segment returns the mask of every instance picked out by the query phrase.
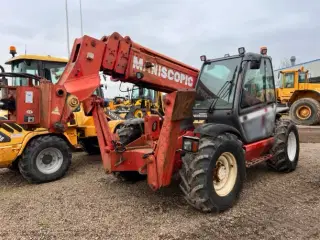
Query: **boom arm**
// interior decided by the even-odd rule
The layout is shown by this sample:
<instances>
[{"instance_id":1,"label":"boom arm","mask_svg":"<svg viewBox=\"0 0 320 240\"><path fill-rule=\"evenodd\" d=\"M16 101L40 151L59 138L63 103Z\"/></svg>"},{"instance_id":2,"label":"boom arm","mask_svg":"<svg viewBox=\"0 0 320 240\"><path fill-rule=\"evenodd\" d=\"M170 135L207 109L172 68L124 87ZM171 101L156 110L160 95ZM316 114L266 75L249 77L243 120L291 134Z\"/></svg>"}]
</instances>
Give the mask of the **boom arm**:
<instances>
[{"instance_id":1,"label":"boom arm","mask_svg":"<svg viewBox=\"0 0 320 240\"><path fill-rule=\"evenodd\" d=\"M65 89L70 98L65 102L81 102L89 98L95 89L99 87L100 81L99 71L101 71L115 79L125 82L129 82L141 86L159 91L170 93L180 89L191 89L195 87L199 70L183 63L168 57L135 43L128 37L123 37L115 31L112 35L104 37L100 40L87 36L75 40L70 59L58 83L56 84L58 89ZM70 111L66 111L65 107L52 106L56 111L50 114L52 121L57 121L58 111L61 117L60 122L65 123L70 114ZM54 122L53 122L46 126L50 128ZM56 93L55 97L59 98Z\"/></svg>"},{"instance_id":2,"label":"boom arm","mask_svg":"<svg viewBox=\"0 0 320 240\"><path fill-rule=\"evenodd\" d=\"M123 37L116 32L111 35L98 40L87 36L75 40L70 60L58 84L65 87L68 92L77 96L81 101L88 97L98 85L100 81L98 73L102 71L113 78L119 79L124 82L129 82L151 88L158 91L171 92L183 88L194 88L199 70L135 43L128 37ZM80 88L80 83L84 83Z\"/></svg>"},{"instance_id":3,"label":"boom arm","mask_svg":"<svg viewBox=\"0 0 320 240\"><path fill-rule=\"evenodd\" d=\"M19 124L27 124L46 128L53 132L62 132L66 130L68 122L72 116L72 112L82 101L86 113L92 112L99 142L103 164L107 172L114 171L144 171L141 169L147 168L149 185L155 190L170 183L175 161L175 157L180 135L180 121L192 116L192 107L195 95L195 87L199 70L135 43L128 37L123 37L116 32L111 35L100 40L87 36L75 40L71 56L67 65L58 83L54 85L48 81L42 80L39 87L19 87L12 89L16 108L10 114L14 117L9 117L9 121L15 121ZM101 71L114 79L135 84L139 86L169 93L164 101L165 107L165 117L162 124L156 115L146 116L144 120L144 133L140 138L127 145L125 151L116 139L117 136L111 133L102 106L103 101L96 96L92 95L94 91L100 84L99 72ZM37 117L26 117L25 113L33 114ZM32 106L34 111L26 110ZM16 112L21 116L15 118Z\"/></svg>"}]
</instances>

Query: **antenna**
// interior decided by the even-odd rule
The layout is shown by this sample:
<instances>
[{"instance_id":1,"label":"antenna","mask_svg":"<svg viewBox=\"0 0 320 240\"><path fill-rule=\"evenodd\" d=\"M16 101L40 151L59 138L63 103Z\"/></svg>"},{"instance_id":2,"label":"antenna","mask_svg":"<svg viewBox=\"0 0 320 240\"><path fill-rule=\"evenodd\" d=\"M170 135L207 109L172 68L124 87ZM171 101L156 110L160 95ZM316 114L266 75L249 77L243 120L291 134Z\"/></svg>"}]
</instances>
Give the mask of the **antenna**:
<instances>
[{"instance_id":1,"label":"antenna","mask_svg":"<svg viewBox=\"0 0 320 240\"><path fill-rule=\"evenodd\" d=\"M81 0L79 0L80 8L80 17L81 31L81 38L83 35L83 30L82 15L82 9Z\"/></svg>"},{"instance_id":2,"label":"antenna","mask_svg":"<svg viewBox=\"0 0 320 240\"><path fill-rule=\"evenodd\" d=\"M68 7L67 0L65 0L65 4L66 18L66 22L67 38L67 45L68 57L70 57L70 52L69 37L69 31L68 16Z\"/></svg>"},{"instance_id":3,"label":"antenna","mask_svg":"<svg viewBox=\"0 0 320 240\"><path fill-rule=\"evenodd\" d=\"M25 56L27 53L27 45L25 43Z\"/></svg>"}]
</instances>

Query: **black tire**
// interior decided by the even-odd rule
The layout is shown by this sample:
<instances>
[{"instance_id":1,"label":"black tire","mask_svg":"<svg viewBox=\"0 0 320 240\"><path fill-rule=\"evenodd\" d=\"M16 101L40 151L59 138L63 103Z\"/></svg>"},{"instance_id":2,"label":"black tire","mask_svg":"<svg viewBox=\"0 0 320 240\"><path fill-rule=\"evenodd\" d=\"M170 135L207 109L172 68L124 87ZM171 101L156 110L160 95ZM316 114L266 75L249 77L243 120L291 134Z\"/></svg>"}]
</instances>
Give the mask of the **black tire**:
<instances>
[{"instance_id":1,"label":"black tire","mask_svg":"<svg viewBox=\"0 0 320 240\"><path fill-rule=\"evenodd\" d=\"M137 122L137 124L128 125L124 125L123 127L118 130L118 135L120 139L120 141L124 146L137 139L142 135L143 131L143 130L139 122ZM115 177L122 181L135 183L133 182L135 182L146 179L146 175L141 175L139 172L135 171L124 171L120 172L115 172L113 173Z\"/></svg>"},{"instance_id":2,"label":"black tire","mask_svg":"<svg viewBox=\"0 0 320 240\"><path fill-rule=\"evenodd\" d=\"M124 145L124 146L137 139L142 135L143 131L140 125L138 125L134 124L136 125L131 125L123 126L122 128L118 129L118 134L121 144Z\"/></svg>"},{"instance_id":3,"label":"black tire","mask_svg":"<svg viewBox=\"0 0 320 240\"><path fill-rule=\"evenodd\" d=\"M290 117L292 121L296 124L301 125L314 125L319 123L320 117L320 104L317 100L310 98L301 98L293 103L290 108ZM305 119L301 119L297 114L297 110L302 106L306 106L310 108L311 110L311 114L309 118Z\"/></svg>"},{"instance_id":4,"label":"black tire","mask_svg":"<svg viewBox=\"0 0 320 240\"><path fill-rule=\"evenodd\" d=\"M129 119L136 118L134 114L136 110L141 110L142 114L143 115L138 118L143 118L145 115L145 111L139 107L133 106L132 106L127 114L126 113L125 119Z\"/></svg>"},{"instance_id":5,"label":"black tire","mask_svg":"<svg viewBox=\"0 0 320 240\"><path fill-rule=\"evenodd\" d=\"M267 161L268 166L273 169L279 172L286 172L286 173L294 171L296 168L298 163L300 150L299 137L298 130L295 124L289 120L281 119L276 122L275 137L275 142L272 148L271 153L273 154L273 158ZM294 157L290 154L291 155L289 158L288 150L287 146L288 146L288 139L291 132L295 138L296 149Z\"/></svg>"},{"instance_id":6,"label":"black tire","mask_svg":"<svg viewBox=\"0 0 320 240\"><path fill-rule=\"evenodd\" d=\"M91 137L89 138L85 138L81 140L81 144L83 147L85 152L89 155L96 155L100 154L100 149L97 137Z\"/></svg>"},{"instance_id":7,"label":"black tire","mask_svg":"<svg viewBox=\"0 0 320 240\"><path fill-rule=\"evenodd\" d=\"M188 153L182 158L183 166L179 173L180 173L181 180L180 187L185 196L185 198L190 205L203 212L221 212L231 208L238 198L242 188L246 172L244 152L242 143L235 135L228 133L220 134L215 138L205 136L200 139L199 150L197 154ZM236 174L232 176L235 178L234 184L228 193L223 196L219 195L214 187L213 180L214 176L213 172L217 161L222 154L227 152L231 153L234 157L237 165Z\"/></svg>"},{"instance_id":8,"label":"black tire","mask_svg":"<svg viewBox=\"0 0 320 240\"><path fill-rule=\"evenodd\" d=\"M14 172L19 172L19 168L18 164L19 166L18 162L19 164L19 159L16 159L16 160L12 162L12 164L7 168L10 170Z\"/></svg>"},{"instance_id":9,"label":"black tire","mask_svg":"<svg viewBox=\"0 0 320 240\"><path fill-rule=\"evenodd\" d=\"M60 179L65 175L69 168L71 163L72 155L71 150L66 141L60 137L49 135L44 136L31 140L28 145L25 149L19 162L19 170L22 175L28 182L33 183L41 183L48 182ZM52 148L52 151L56 151L62 158L62 162L60 166L54 172L48 173L43 172L38 166L37 162L37 158L42 151L49 148Z\"/></svg>"}]
</instances>

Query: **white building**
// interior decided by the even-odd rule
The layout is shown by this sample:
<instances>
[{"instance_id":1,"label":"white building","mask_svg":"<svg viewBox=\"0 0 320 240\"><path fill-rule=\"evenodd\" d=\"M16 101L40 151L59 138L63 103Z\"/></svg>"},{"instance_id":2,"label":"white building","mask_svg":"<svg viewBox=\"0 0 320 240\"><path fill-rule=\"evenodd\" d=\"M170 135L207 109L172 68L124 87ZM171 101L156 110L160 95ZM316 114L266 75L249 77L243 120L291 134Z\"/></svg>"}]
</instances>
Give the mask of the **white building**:
<instances>
[{"instance_id":1,"label":"white building","mask_svg":"<svg viewBox=\"0 0 320 240\"><path fill-rule=\"evenodd\" d=\"M294 69L300 69L303 65L304 69L309 71L309 81L311 82L315 82L320 83L320 59L317 59L310 61L298 64L295 64L295 58L293 57L290 58L292 66L284 68L274 70L274 74L276 85L277 88L279 85L280 79L278 78L279 72L279 71L283 70Z\"/></svg>"}]
</instances>

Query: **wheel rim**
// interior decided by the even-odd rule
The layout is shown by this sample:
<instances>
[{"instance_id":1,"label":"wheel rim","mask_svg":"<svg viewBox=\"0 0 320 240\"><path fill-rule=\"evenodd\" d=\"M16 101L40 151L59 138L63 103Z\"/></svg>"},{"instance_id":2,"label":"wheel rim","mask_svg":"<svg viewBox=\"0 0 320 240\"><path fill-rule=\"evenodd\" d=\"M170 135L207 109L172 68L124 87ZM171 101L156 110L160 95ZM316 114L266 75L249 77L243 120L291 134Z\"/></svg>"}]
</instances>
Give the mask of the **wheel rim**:
<instances>
[{"instance_id":1,"label":"wheel rim","mask_svg":"<svg viewBox=\"0 0 320 240\"><path fill-rule=\"evenodd\" d=\"M50 147L50 148L43 149L38 155L36 159L36 165L39 171L44 174L50 174L54 173L59 170L62 165L63 161L63 157L62 153L59 149Z\"/></svg>"},{"instance_id":2,"label":"wheel rim","mask_svg":"<svg viewBox=\"0 0 320 240\"><path fill-rule=\"evenodd\" d=\"M297 146L296 137L294 133L295 132L290 132L288 136L287 147L287 154L290 161L294 161L296 154Z\"/></svg>"},{"instance_id":3,"label":"wheel rim","mask_svg":"<svg viewBox=\"0 0 320 240\"><path fill-rule=\"evenodd\" d=\"M214 170L213 179L213 184L215 191L218 195L222 197L228 195L232 190L235 184L237 176L237 170L238 172L236 159L232 153L228 152L223 152L216 162L216 165Z\"/></svg>"},{"instance_id":4,"label":"wheel rim","mask_svg":"<svg viewBox=\"0 0 320 240\"><path fill-rule=\"evenodd\" d=\"M143 116L143 112L140 110L136 110L134 114L134 117L137 118L142 118Z\"/></svg>"},{"instance_id":5,"label":"wheel rim","mask_svg":"<svg viewBox=\"0 0 320 240\"><path fill-rule=\"evenodd\" d=\"M311 115L311 108L307 106L303 105L303 106L298 107L296 111L296 115L299 116L297 117L304 120L309 118Z\"/></svg>"}]
</instances>

